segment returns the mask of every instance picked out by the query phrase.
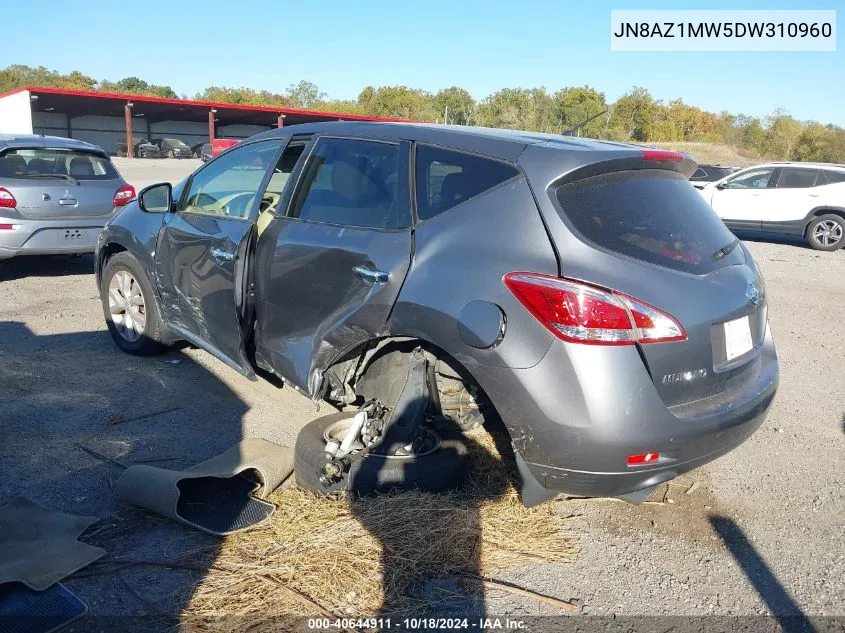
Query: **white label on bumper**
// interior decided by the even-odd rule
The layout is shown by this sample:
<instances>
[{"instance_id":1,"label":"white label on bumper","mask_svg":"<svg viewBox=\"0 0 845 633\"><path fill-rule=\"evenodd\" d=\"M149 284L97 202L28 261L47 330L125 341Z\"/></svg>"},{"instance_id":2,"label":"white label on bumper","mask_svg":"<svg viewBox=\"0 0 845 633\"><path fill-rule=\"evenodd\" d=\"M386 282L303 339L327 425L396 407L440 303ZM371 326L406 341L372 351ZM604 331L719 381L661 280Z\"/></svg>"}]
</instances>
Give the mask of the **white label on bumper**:
<instances>
[{"instance_id":1,"label":"white label on bumper","mask_svg":"<svg viewBox=\"0 0 845 633\"><path fill-rule=\"evenodd\" d=\"M746 353L752 349L753 345L748 316L724 323L726 358L729 361Z\"/></svg>"}]
</instances>

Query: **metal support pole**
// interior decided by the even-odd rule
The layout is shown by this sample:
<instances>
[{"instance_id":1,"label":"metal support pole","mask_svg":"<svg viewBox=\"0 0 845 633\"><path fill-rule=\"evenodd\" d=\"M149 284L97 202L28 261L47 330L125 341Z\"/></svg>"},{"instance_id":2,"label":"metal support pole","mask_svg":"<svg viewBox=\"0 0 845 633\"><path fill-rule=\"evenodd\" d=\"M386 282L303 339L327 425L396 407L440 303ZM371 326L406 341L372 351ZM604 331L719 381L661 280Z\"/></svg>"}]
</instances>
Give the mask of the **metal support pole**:
<instances>
[{"instance_id":1,"label":"metal support pole","mask_svg":"<svg viewBox=\"0 0 845 633\"><path fill-rule=\"evenodd\" d=\"M125 126L127 149L127 158L134 158L134 150L132 138L132 103L128 103L124 105Z\"/></svg>"}]
</instances>

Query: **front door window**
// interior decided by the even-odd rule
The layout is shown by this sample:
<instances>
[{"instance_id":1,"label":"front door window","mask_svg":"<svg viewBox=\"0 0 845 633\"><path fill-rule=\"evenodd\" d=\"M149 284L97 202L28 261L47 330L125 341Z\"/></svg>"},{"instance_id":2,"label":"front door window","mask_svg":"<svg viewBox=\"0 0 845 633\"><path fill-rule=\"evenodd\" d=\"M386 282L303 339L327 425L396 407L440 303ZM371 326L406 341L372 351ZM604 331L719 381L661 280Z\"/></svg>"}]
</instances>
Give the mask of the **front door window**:
<instances>
[{"instance_id":1,"label":"front door window","mask_svg":"<svg viewBox=\"0 0 845 633\"><path fill-rule=\"evenodd\" d=\"M278 147L278 142L269 141L250 144L231 150L196 173L177 210L181 213L211 215L242 219L248 219L252 212L255 198L265 174L274 160Z\"/></svg>"}]
</instances>

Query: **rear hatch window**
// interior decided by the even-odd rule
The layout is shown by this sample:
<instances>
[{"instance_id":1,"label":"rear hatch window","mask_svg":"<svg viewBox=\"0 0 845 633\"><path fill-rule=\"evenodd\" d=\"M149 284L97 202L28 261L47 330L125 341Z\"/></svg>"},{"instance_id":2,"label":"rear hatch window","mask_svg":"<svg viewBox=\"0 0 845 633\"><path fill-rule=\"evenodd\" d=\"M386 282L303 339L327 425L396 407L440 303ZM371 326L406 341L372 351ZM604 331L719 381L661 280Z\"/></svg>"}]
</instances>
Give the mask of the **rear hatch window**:
<instances>
[{"instance_id":1,"label":"rear hatch window","mask_svg":"<svg viewBox=\"0 0 845 633\"><path fill-rule=\"evenodd\" d=\"M61 179L90 180L113 180L120 177L109 159L97 154L77 150L49 149L9 149L0 158L0 178L27 178L36 179L54 177Z\"/></svg>"},{"instance_id":2,"label":"rear hatch window","mask_svg":"<svg viewBox=\"0 0 845 633\"><path fill-rule=\"evenodd\" d=\"M579 233L586 239L607 250L662 266L686 272L703 275L727 265L738 264L744 261L736 240L703 198L689 183L683 175L674 171L651 169L635 169L608 173L577 180L560 186L554 191L562 211Z\"/></svg>"}]
</instances>

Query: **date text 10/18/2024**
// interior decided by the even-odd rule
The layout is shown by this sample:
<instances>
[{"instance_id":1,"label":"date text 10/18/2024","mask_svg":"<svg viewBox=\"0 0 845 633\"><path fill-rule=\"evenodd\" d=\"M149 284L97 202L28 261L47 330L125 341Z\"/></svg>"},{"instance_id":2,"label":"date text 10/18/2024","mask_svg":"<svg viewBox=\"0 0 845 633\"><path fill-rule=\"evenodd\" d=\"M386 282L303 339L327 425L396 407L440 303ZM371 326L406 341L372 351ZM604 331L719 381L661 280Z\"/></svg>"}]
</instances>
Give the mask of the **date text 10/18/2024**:
<instances>
[{"instance_id":1,"label":"date text 10/18/2024","mask_svg":"<svg viewBox=\"0 0 845 633\"><path fill-rule=\"evenodd\" d=\"M424 629L453 630L518 630L526 628L523 620L504 618L428 618L405 618L398 620L393 620L389 618L344 618L340 619L318 618L309 618L307 627L312 630L323 630L342 629L365 630L369 629L382 630L388 630L392 628L407 630Z\"/></svg>"}]
</instances>

